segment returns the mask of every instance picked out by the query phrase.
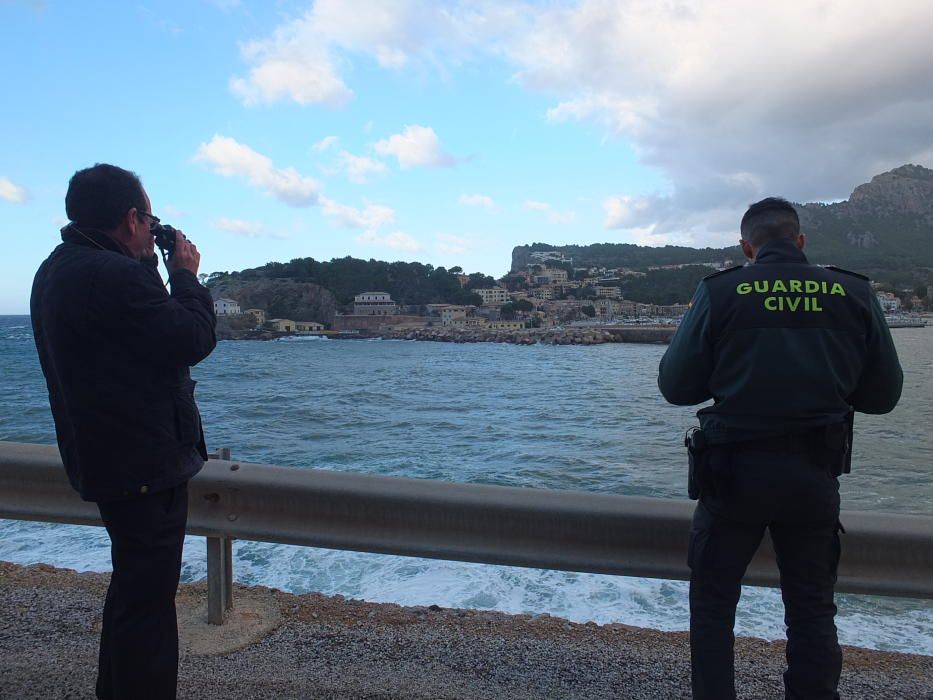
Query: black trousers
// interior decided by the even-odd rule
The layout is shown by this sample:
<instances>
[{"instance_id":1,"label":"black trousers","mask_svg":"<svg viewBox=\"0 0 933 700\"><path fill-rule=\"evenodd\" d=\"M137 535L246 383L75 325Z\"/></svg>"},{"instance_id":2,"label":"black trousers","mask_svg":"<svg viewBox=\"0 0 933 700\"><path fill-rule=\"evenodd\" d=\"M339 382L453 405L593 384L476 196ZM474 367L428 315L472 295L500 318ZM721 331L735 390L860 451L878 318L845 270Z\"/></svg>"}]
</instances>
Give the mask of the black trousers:
<instances>
[{"instance_id":1,"label":"black trousers","mask_svg":"<svg viewBox=\"0 0 933 700\"><path fill-rule=\"evenodd\" d=\"M175 600L180 574L182 551L187 515L188 492L186 482L173 488L123 501L97 504L111 541L113 571L104 606L96 690L99 700L174 700L176 693L178 658L178 636Z\"/></svg>"},{"instance_id":2,"label":"black trousers","mask_svg":"<svg viewBox=\"0 0 933 700\"><path fill-rule=\"evenodd\" d=\"M779 569L787 630L785 699L838 700L837 687L841 670L841 656L834 621L836 611L833 596L840 551L838 480L831 476L810 450L795 445L762 447L738 444L729 449L714 449L716 487L712 494L702 494L694 515L688 559L691 570L690 599L690 633L693 697L698 700L731 700L736 698L734 683L734 625L742 578L768 527L773 542Z\"/></svg>"}]
</instances>

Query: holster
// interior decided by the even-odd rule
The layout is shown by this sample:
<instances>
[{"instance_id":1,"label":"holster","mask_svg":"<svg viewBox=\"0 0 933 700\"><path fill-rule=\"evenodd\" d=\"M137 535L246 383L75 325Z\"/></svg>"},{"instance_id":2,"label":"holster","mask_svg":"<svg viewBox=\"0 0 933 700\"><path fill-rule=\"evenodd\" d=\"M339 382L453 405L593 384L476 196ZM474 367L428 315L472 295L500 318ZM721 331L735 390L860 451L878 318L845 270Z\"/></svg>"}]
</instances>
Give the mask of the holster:
<instances>
[{"instance_id":1,"label":"holster","mask_svg":"<svg viewBox=\"0 0 933 700\"><path fill-rule=\"evenodd\" d=\"M700 428L692 428L685 436L684 443L688 453L688 497L692 500L698 500L704 485L710 482L709 456L709 446L705 435Z\"/></svg>"},{"instance_id":2,"label":"holster","mask_svg":"<svg viewBox=\"0 0 933 700\"><path fill-rule=\"evenodd\" d=\"M822 451L821 457L829 472L832 476L837 477L845 473L850 473L851 469L852 443L854 424L854 412L850 411L846 416L843 422L828 425L823 428Z\"/></svg>"}]
</instances>

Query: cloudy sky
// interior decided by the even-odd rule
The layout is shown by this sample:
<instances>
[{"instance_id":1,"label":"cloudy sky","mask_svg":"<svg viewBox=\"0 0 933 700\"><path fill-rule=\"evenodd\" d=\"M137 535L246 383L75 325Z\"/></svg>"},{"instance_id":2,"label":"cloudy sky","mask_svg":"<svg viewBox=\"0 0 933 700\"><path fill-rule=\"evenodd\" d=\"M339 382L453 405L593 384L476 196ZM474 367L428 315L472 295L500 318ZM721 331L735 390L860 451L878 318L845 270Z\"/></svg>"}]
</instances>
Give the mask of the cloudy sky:
<instances>
[{"instance_id":1,"label":"cloudy sky","mask_svg":"<svg viewBox=\"0 0 933 700\"><path fill-rule=\"evenodd\" d=\"M736 222L748 203L771 193L799 201L838 200L874 174L911 161L933 167L933 3L928 0L888 0L883 6L863 0L799 0L758 4L734 0L588 0L560 2L365 0L34 1L0 0L0 53L4 107L0 111L0 217L5 245L0 260L0 313L25 313L33 271L58 240L67 180L77 168L108 161L140 173L158 217L184 230L202 251L202 271L231 270L306 256L324 260L344 255L427 262L500 276L509 268L511 247L535 241L562 243L622 242L724 245L736 240Z\"/></svg>"}]
</instances>

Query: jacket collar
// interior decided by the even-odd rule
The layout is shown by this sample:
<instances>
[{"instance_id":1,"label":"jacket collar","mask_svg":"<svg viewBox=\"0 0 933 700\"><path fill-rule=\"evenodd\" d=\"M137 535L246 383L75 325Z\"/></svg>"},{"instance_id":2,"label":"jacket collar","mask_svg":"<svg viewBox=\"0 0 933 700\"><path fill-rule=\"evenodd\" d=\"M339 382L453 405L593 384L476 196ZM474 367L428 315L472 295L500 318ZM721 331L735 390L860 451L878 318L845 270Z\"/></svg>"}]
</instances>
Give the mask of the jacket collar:
<instances>
[{"instance_id":1,"label":"jacket collar","mask_svg":"<svg viewBox=\"0 0 933 700\"><path fill-rule=\"evenodd\" d=\"M786 263L797 263L808 264L808 260L804 253L791 240L780 240L769 242L763 245L759 250L753 264Z\"/></svg>"},{"instance_id":2,"label":"jacket collar","mask_svg":"<svg viewBox=\"0 0 933 700\"><path fill-rule=\"evenodd\" d=\"M61 237L64 242L71 243L91 248L106 250L119 253L131 257L129 251L113 239L98 229L86 228L80 229L71 222L61 229Z\"/></svg>"}]
</instances>

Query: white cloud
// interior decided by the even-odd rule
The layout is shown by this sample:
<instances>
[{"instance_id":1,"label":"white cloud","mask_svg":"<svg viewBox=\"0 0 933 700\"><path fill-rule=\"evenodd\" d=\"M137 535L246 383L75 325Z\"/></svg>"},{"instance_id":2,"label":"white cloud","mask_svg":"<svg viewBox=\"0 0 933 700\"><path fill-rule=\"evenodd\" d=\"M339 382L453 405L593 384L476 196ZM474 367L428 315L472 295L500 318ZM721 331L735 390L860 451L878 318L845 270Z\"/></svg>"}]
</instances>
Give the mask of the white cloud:
<instances>
[{"instance_id":1,"label":"white cloud","mask_svg":"<svg viewBox=\"0 0 933 700\"><path fill-rule=\"evenodd\" d=\"M247 42L242 48L243 58L250 67L248 76L231 78L231 89L248 104L267 103L288 99L304 105L323 103L341 106L353 96L338 74L338 68L347 65L349 56L359 54L373 58L383 69L399 70L418 58L443 71L439 56L460 57L469 52L476 39L473 32L486 26L487 19L470 6L458 7L412 0L317 0L302 16L281 25L267 38Z\"/></svg>"},{"instance_id":2,"label":"white cloud","mask_svg":"<svg viewBox=\"0 0 933 700\"><path fill-rule=\"evenodd\" d=\"M329 135L312 145L312 149L318 152L322 152L326 151L338 143L338 137L333 135Z\"/></svg>"},{"instance_id":3,"label":"white cloud","mask_svg":"<svg viewBox=\"0 0 933 700\"><path fill-rule=\"evenodd\" d=\"M28 191L23 187L15 183L6 177L0 175L0 198L8 202L16 204L24 203L29 197Z\"/></svg>"},{"instance_id":4,"label":"white cloud","mask_svg":"<svg viewBox=\"0 0 933 700\"><path fill-rule=\"evenodd\" d=\"M401 168L406 169L413 167L448 167L455 164L455 159L444 151L433 128L416 125L406 126L403 133L393 135L387 139L379 141L375 144L376 152L384 156L395 156Z\"/></svg>"},{"instance_id":5,"label":"white cloud","mask_svg":"<svg viewBox=\"0 0 933 700\"><path fill-rule=\"evenodd\" d=\"M321 200L323 212L326 216L334 218L339 225L345 228L351 228L364 229L368 232L376 233L383 225L395 222L395 211L385 205L367 204L362 210L338 203L323 196Z\"/></svg>"},{"instance_id":6,"label":"white cloud","mask_svg":"<svg viewBox=\"0 0 933 700\"><path fill-rule=\"evenodd\" d=\"M366 231L355 238L358 243L369 244L398 251L415 252L422 250L424 248L419 241L410 235L404 232L398 231L384 235L381 235L374 231Z\"/></svg>"},{"instance_id":7,"label":"white cloud","mask_svg":"<svg viewBox=\"0 0 933 700\"><path fill-rule=\"evenodd\" d=\"M657 168L671 183L668 194L626 199L625 192L607 213L607 226L654 227L655 234L688 231L707 242L732 232L746 204L767 194L783 195L801 202L845 197L854 185L887 168L908 162L933 163L927 150L933 139L933 77L926 68L933 60L933 44L927 38L933 21L933 4L893 0L879 19L877 5L865 0L846 2L815 0L749 6L739 0L717 0L676 2L584 0L570 4L556 4L528 15L528 30L513 31L501 47L524 87L558 97L559 103L546 113L552 123L583 121L598 124L608 135L628 139L644 164Z\"/></svg>"},{"instance_id":8,"label":"white cloud","mask_svg":"<svg viewBox=\"0 0 933 700\"><path fill-rule=\"evenodd\" d=\"M547 214L548 219L551 224L564 225L572 223L576 218L575 212L561 212L554 209L551 204L544 202L533 200L527 200L522 204L526 210L543 212Z\"/></svg>"},{"instance_id":9,"label":"white cloud","mask_svg":"<svg viewBox=\"0 0 933 700\"><path fill-rule=\"evenodd\" d=\"M472 248L471 242L467 239L453 235L440 233L436 235L435 247L439 253L450 255L460 255L465 253Z\"/></svg>"},{"instance_id":10,"label":"white cloud","mask_svg":"<svg viewBox=\"0 0 933 700\"><path fill-rule=\"evenodd\" d=\"M461 194L459 198L459 204L464 206L483 207L489 209L495 209L495 204L493 200L490 196L481 194Z\"/></svg>"},{"instance_id":11,"label":"white cloud","mask_svg":"<svg viewBox=\"0 0 933 700\"><path fill-rule=\"evenodd\" d=\"M387 169L384 163L364 156L357 156L342 150L338 156L337 163L338 168L347 175L348 180L355 183L362 184L367 181L367 175L384 173Z\"/></svg>"},{"instance_id":12,"label":"white cloud","mask_svg":"<svg viewBox=\"0 0 933 700\"><path fill-rule=\"evenodd\" d=\"M603 204L606 214L605 226L610 229L627 228L632 228L638 225L645 213L650 210L651 206L647 198L643 198L628 196L608 197Z\"/></svg>"},{"instance_id":13,"label":"white cloud","mask_svg":"<svg viewBox=\"0 0 933 700\"><path fill-rule=\"evenodd\" d=\"M289 205L297 207L315 205L319 199L319 182L309 177L303 176L292 167L284 168L275 168L270 158L259 153L229 137L215 135L209 143L202 143L193 158L195 162L204 163L215 172L226 177L238 177L244 179L253 186L263 190L275 198Z\"/></svg>"},{"instance_id":14,"label":"white cloud","mask_svg":"<svg viewBox=\"0 0 933 700\"><path fill-rule=\"evenodd\" d=\"M159 212L163 219L169 218L174 219L182 218L186 216L186 212L173 205L169 204L159 208Z\"/></svg>"},{"instance_id":15,"label":"white cloud","mask_svg":"<svg viewBox=\"0 0 933 700\"><path fill-rule=\"evenodd\" d=\"M265 235L264 227L261 222L243 220L221 217L211 221L212 227L219 231L239 236L251 238Z\"/></svg>"},{"instance_id":16,"label":"white cloud","mask_svg":"<svg viewBox=\"0 0 933 700\"><path fill-rule=\"evenodd\" d=\"M279 29L271 40L249 42L241 47L241 55L253 65L247 78L235 77L230 79L230 89L248 106L271 103L289 98L300 105L317 104L321 103L339 107L344 105L352 97L352 93L337 75L330 55L326 49L315 42L306 41L290 24Z\"/></svg>"},{"instance_id":17,"label":"white cloud","mask_svg":"<svg viewBox=\"0 0 933 700\"><path fill-rule=\"evenodd\" d=\"M657 107L656 101L649 97L628 100L605 94L590 95L562 102L545 113L549 122L560 123L571 121L595 120L610 132L619 133L626 132L633 135L640 133L656 113Z\"/></svg>"},{"instance_id":18,"label":"white cloud","mask_svg":"<svg viewBox=\"0 0 933 700\"><path fill-rule=\"evenodd\" d=\"M643 165L656 169L668 182L663 194L645 197L637 219L655 227L656 234L689 230L707 240L733 227L744 206L766 193L802 201L839 199L878 172L908 162L933 165L933 42L929 41L933 3L914 0L888 0L882 13L871 0L804 0L750 5L742 0L571 0L546 3L470 0L426 4L415 0L318 0L303 17L280 27L267 38L243 47L250 74L235 83L242 98L256 102L290 99L303 104L345 102L352 94L339 75L359 56L369 57L388 70L423 64L443 75L472 58L504 60L518 85L554 100L546 115L555 128L577 122L597 125L607 137L627 140ZM412 152L412 145L388 139L383 147ZM423 164L424 158L398 156L403 168ZM640 194L618 190L620 198Z\"/></svg>"}]
</instances>

